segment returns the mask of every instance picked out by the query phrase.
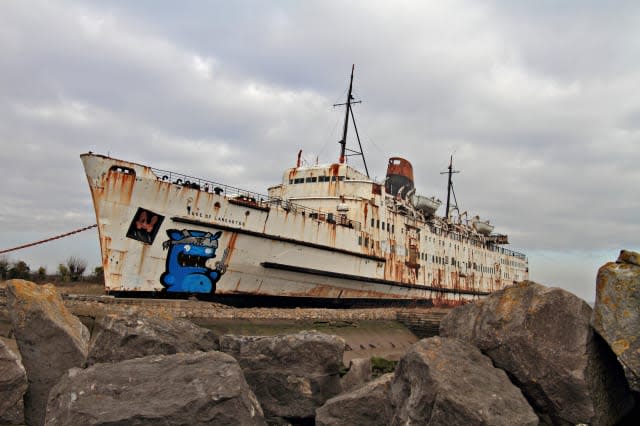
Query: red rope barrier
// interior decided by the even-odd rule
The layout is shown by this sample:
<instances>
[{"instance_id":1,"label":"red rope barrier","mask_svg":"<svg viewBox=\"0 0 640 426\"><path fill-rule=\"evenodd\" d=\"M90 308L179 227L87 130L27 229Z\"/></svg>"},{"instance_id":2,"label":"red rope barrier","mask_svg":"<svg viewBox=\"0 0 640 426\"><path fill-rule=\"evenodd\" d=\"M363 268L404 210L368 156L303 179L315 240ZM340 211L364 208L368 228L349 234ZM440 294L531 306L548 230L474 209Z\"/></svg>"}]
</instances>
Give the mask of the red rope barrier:
<instances>
[{"instance_id":1,"label":"red rope barrier","mask_svg":"<svg viewBox=\"0 0 640 426\"><path fill-rule=\"evenodd\" d=\"M89 226L72 231L42 240L27 244L8 249L0 250L0 254L6 253L37 245L41 244L58 239L88 230L92 228L97 227L97 223L93 225Z\"/></svg>"}]
</instances>

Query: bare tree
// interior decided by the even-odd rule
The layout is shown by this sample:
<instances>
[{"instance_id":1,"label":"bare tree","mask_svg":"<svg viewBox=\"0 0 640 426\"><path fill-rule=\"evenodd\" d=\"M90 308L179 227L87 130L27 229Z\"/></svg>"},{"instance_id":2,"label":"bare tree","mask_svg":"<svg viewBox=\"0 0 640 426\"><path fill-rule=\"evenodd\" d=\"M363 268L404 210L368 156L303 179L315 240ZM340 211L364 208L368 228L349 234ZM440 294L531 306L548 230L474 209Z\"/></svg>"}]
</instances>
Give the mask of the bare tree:
<instances>
[{"instance_id":1,"label":"bare tree","mask_svg":"<svg viewBox=\"0 0 640 426\"><path fill-rule=\"evenodd\" d=\"M71 281L79 281L80 277L84 274L87 266L87 261L83 259L72 256L66 260L66 265L68 269L70 275Z\"/></svg>"}]
</instances>

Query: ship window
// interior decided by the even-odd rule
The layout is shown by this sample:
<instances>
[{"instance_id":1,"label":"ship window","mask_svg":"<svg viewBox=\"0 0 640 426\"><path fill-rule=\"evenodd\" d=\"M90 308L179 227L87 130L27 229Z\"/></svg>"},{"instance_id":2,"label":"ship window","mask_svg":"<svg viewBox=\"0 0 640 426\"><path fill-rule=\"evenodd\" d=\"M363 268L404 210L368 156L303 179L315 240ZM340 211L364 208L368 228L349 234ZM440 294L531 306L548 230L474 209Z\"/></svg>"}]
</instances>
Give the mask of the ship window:
<instances>
[{"instance_id":1,"label":"ship window","mask_svg":"<svg viewBox=\"0 0 640 426\"><path fill-rule=\"evenodd\" d=\"M358 245L360 245L361 247L362 243L362 236L360 236L362 235L358 236Z\"/></svg>"},{"instance_id":2,"label":"ship window","mask_svg":"<svg viewBox=\"0 0 640 426\"><path fill-rule=\"evenodd\" d=\"M331 181L335 182L336 180L337 182L337 176L331 176Z\"/></svg>"},{"instance_id":3,"label":"ship window","mask_svg":"<svg viewBox=\"0 0 640 426\"><path fill-rule=\"evenodd\" d=\"M293 179L289 179L289 184L293 184Z\"/></svg>"},{"instance_id":4,"label":"ship window","mask_svg":"<svg viewBox=\"0 0 640 426\"><path fill-rule=\"evenodd\" d=\"M395 233L395 225L392 225L392 233Z\"/></svg>"},{"instance_id":5,"label":"ship window","mask_svg":"<svg viewBox=\"0 0 640 426\"><path fill-rule=\"evenodd\" d=\"M385 230L385 223L383 220L381 229L384 230Z\"/></svg>"},{"instance_id":6,"label":"ship window","mask_svg":"<svg viewBox=\"0 0 640 426\"><path fill-rule=\"evenodd\" d=\"M307 183L315 183L317 181L317 177L307 177L306 180Z\"/></svg>"},{"instance_id":7,"label":"ship window","mask_svg":"<svg viewBox=\"0 0 640 426\"><path fill-rule=\"evenodd\" d=\"M371 221L371 227L374 227L375 225L375 219L372 218Z\"/></svg>"},{"instance_id":8,"label":"ship window","mask_svg":"<svg viewBox=\"0 0 640 426\"><path fill-rule=\"evenodd\" d=\"M135 176L135 172L132 168L121 166L115 166L115 165L110 168L110 172L122 173L123 174L131 175Z\"/></svg>"},{"instance_id":9,"label":"ship window","mask_svg":"<svg viewBox=\"0 0 640 426\"><path fill-rule=\"evenodd\" d=\"M339 181L343 181L345 180L345 176L339 176L338 179Z\"/></svg>"},{"instance_id":10,"label":"ship window","mask_svg":"<svg viewBox=\"0 0 640 426\"><path fill-rule=\"evenodd\" d=\"M365 237L365 243L364 245L368 247L369 243L369 238L367 237Z\"/></svg>"},{"instance_id":11,"label":"ship window","mask_svg":"<svg viewBox=\"0 0 640 426\"><path fill-rule=\"evenodd\" d=\"M295 184L299 184L304 182L304 178L295 178L293 183Z\"/></svg>"},{"instance_id":12,"label":"ship window","mask_svg":"<svg viewBox=\"0 0 640 426\"><path fill-rule=\"evenodd\" d=\"M376 226L379 230L380 226L380 221L378 218Z\"/></svg>"},{"instance_id":13,"label":"ship window","mask_svg":"<svg viewBox=\"0 0 640 426\"><path fill-rule=\"evenodd\" d=\"M330 177L328 176L319 176L318 178L318 182L328 182L330 181Z\"/></svg>"}]
</instances>

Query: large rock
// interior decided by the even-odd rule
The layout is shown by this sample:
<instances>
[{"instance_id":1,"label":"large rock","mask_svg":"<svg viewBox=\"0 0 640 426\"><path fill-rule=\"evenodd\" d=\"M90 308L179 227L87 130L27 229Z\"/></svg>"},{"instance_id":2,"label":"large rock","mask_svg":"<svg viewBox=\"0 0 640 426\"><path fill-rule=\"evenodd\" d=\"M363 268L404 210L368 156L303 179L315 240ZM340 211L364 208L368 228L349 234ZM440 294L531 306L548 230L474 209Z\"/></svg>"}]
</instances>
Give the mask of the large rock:
<instances>
[{"instance_id":1,"label":"large rock","mask_svg":"<svg viewBox=\"0 0 640 426\"><path fill-rule=\"evenodd\" d=\"M330 399L321 407L316 410L315 424L319 426L363 425L376 426L385 426L390 423L392 416L392 409L389 397L389 391L394 377L393 373L389 373L352 390L341 394Z\"/></svg>"},{"instance_id":2,"label":"large rock","mask_svg":"<svg viewBox=\"0 0 640 426\"><path fill-rule=\"evenodd\" d=\"M97 318L93 330L89 348L88 364L114 362L151 355L170 354L182 352L187 353L199 351L209 351L218 349L218 337L214 332L198 326L187 320L168 316L157 316L133 314L128 316L114 315L108 315Z\"/></svg>"},{"instance_id":3,"label":"large rock","mask_svg":"<svg viewBox=\"0 0 640 426\"><path fill-rule=\"evenodd\" d=\"M596 301L591 321L594 328L607 342L618 358L623 367L627 379L632 390L640 393L640 253L622 250L616 263L607 263L600 268L597 276Z\"/></svg>"},{"instance_id":4,"label":"large rock","mask_svg":"<svg viewBox=\"0 0 640 426\"><path fill-rule=\"evenodd\" d=\"M341 390L339 373L341 369L345 343L341 338L312 331L280 336L239 336L225 335L220 338L221 351L227 352L238 360L244 372L246 378L261 404L268 420L307 421L314 417L316 408L324 404L326 400L338 394Z\"/></svg>"},{"instance_id":5,"label":"large rock","mask_svg":"<svg viewBox=\"0 0 640 426\"><path fill-rule=\"evenodd\" d=\"M107 364L96 364L86 369L71 369L51 391L46 418L46 425L82 426L89 425L149 425L153 424L176 425L206 425L213 424L236 425L263 425L264 419L260 405L246 383L238 363L231 356L218 352L199 352L191 354L155 355Z\"/></svg>"},{"instance_id":6,"label":"large rock","mask_svg":"<svg viewBox=\"0 0 640 426\"><path fill-rule=\"evenodd\" d=\"M43 425L49 390L69 368L81 366L86 360L89 340L89 332L83 324L64 307L62 300L53 285L39 285L23 280L12 280L7 283L8 303L12 325L28 379L28 387L25 397L25 422L30 425Z\"/></svg>"},{"instance_id":7,"label":"large rock","mask_svg":"<svg viewBox=\"0 0 640 426\"><path fill-rule=\"evenodd\" d=\"M356 388L371 380L372 376L372 365L371 358L355 358L350 361L348 372L341 378L341 387L343 392Z\"/></svg>"},{"instance_id":8,"label":"large rock","mask_svg":"<svg viewBox=\"0 0 640 426\"><path fill-rule=\"evenodd\" d=\"M21 362L15 354L0 340L0 424L5 425L24 424L24 414L23 397L27 389L27 381L26 372Z\"/></svg>"},{"instance_id":9,"label":"large rock","mask_svg":"<svg viewBox=\"0 0 640 426\"><path fill-rule=\"evenodd\" d=\"M493 360L496 366L506 371L523 392L543 422L557 424L570 424L587 423L592 425L613 424L631 408L632 402L622 371L613 354L604 341L595 333L589 324L592 309L583 301L567 291L555 288L549 288L533 282L526 281L494 293L481 301L457 308L442 320L440 330L441 336L457 337L473 343Z\"/></svg>"},{"instance_id":10,"label":"large rock","mask_svg":"<svg viewBox=\"0 0 640 426\"><path fill-rule=\"evenodd\" d=\"M491 360L472 345L456 339L433 337L419 341L413 345L400 361L395 372L395 378L391 388L391 401L394 408L394 414L391 424L398 425L413 424L436 425L538 425L538 418L519 389L512 384L505 372L494 367Z\"/></svg>"}]
</instances>

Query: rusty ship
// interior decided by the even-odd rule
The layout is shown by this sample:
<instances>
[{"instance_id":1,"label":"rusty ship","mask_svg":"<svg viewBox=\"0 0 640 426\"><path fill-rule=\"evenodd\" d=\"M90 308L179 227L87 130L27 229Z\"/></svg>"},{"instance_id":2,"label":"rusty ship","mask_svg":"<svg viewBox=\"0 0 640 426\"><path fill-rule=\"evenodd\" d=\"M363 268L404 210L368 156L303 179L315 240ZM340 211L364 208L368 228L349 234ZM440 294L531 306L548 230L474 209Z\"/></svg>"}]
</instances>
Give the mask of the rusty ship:
<instances>
[{"instance_id":1,"label":"rusty ship","mask_svg":"<svg viewBox=\"0 0 640 426\"><path fill-rule=\"evenodd\" d=\"M525 255L503 247L509 242L506 235L492 233L493 226L477 217L468 220L457 208L451 177L453 173L452 159L449 164L446 210L442 217L437 214L441 200L416 194L411 162L401 157L389 158L385 181L377 182L370 178L359 139L360 152L346 147L350 117L353 124L352 100L353 68L347 98L343 131L338 162L322 165L302 165L299 152L296 165L284 171L281 182L269 188L265 195L206 180L92 153L81 154L92 197L98 225L106 291L119 294L194 295L239 301L285 300L302 305L310 301L348 306L384 303L435 306L454 306L482 297L517 281L528 279L528 261ZM347 156L362 155L365 173L347 164Z\"/></svg>"}]
</instances>

